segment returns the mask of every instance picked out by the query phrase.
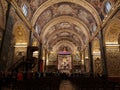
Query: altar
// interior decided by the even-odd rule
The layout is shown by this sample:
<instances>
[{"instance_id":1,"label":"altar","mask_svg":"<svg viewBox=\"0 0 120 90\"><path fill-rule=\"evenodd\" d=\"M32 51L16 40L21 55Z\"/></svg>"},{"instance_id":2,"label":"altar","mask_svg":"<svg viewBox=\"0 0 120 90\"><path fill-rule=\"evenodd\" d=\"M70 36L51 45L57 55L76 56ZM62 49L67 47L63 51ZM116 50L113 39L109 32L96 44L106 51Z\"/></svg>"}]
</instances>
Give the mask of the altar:
<instances>
[{"instance_id":1,"label":"altar","mask_svg":"<svg viewBox=\"0 0 120 90\"><path fill-rule=\"evenodd\" d=\"M70 72L72 68L72 59L70 54L59 54L58 57L58 70L63 73L70 73Z\"/></svg>"}]
</instances>

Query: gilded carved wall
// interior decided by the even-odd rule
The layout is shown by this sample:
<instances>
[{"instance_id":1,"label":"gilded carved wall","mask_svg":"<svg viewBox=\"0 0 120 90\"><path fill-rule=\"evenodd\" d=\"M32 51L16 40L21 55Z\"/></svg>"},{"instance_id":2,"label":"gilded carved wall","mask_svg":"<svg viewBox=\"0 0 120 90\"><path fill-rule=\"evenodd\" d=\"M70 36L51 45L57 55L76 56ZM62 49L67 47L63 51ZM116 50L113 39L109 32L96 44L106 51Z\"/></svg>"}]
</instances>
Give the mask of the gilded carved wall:
<instances>
[{"instance_id":1,"label":"gilded carved wall","mask_svg":"<svg viewBox=\"0 0 120 90\"><path fill-rule=\"evenodd\" d=\"M120 51L118 46L116 47L107 47L106 52L107 59L107 63L108 75L111 76L120 76Z\"/></svg>"},{"instance_id":2,"label":"gilded carved wall","mask_svg":"<svg viewBox=\"0 0 120 90\"><path fill-rule=\"evenodd\" d=\"M13 38L14 44L14 49L15 47L14 56L14 62L15 62L20 58L18 58L20 51L22 53L21 57L24 56L26 56L27 52L27 48L29 39L29 32L22 22L19 22L19 21L15 23L14 26L13 30L14 40Z\"/></svg>"},{"instance_id":3,"label":"gilded carved wall","mask_svg":"<svg viewBox=\"0 0 120 90\"><path fill-rule=\"evenodd\" d=\"M108 75L111 76L120 76L120 47L119 49L120 45L119 41L120 39L119 40L120 36L119 38L120 30L120 26L119 25L120 21L116 18L112 19L114 20L110 20L112 21L110 22L108 27L105 32L105 39L106 51L106 55L107 65Z\"/></svg>"}]
</instances>

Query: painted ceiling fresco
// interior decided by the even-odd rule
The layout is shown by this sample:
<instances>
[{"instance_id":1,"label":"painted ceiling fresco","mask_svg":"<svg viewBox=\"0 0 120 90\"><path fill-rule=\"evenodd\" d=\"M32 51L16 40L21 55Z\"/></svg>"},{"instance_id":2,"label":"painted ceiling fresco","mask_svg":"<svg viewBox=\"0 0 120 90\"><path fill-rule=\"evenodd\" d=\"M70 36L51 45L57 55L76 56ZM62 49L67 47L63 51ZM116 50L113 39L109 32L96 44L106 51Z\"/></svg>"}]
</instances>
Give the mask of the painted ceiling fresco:
<instances>
[{"instance_id":1,"label":"painted ceiling fresco","mask_svg":"<svg viewBox=\"0 0 120 90\"><path fill-rule=\"evenodd\" d=\"M68 3L58 3L60 4L56 4L52 6L46 10L39 16L38 21L38 22L41 26L41 29L44 25L45 24L50 20L57 17L67 15L67 16L71 16L77 18L81 21L83 21L89 28L92 24L93 25L95 26L96 24L94 19L90 13L90 12L79 6L74 4Z\"/></svg>"},{"instance_id":2,"label":"painted ceiling fresco","mask_svg":"<svg viewBox=\"0 0 120 90\"><path fill-rule=\"evenodd\" d=\"M101 22L103 22L105 17L108 15L111 9L118 0L80 0L82 1L75 0L77 1L71 0L70 1L66 0L62 1L58 0L59 1L51 0L16 0L16 1L23 12L23 13L31 23L33 23L34 28L39 37L44 45L46 44L48 48L56 46L60 42L62 43L60 47L63 47L65 44L65 42L61 42L62 40L65 41L72 42L75 48L76 46L76 48L80 47L80 48L84 46L88 41L90 36L94 35L94 34L100 26ZM80 2L84 4L85 5L78 3L76 2ZM48 5L46 4L47 2L48 4ZM44 6L47 5L46 7ZM68 48L70 48L69 46Z\"/></svg>"}]
</instances>

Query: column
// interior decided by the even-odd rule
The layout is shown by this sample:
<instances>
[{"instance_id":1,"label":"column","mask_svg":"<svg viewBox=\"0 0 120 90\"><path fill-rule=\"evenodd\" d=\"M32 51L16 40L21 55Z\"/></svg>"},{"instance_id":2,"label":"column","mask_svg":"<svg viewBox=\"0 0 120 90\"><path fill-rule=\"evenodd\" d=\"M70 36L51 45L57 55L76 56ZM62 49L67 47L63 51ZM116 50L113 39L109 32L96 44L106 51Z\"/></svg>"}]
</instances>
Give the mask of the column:
<instances>
[{"instance_id":1,"label":"column","mask_svg":"<svg viewBox=\"0 0 120 90\"><path fill-rule=\"evenodd\" d=\"M32 36L32 32L30 30L29 35L29 40L27 48L27 54L24 61L24 71L28 72L27 71L30 69L31 65L27 62L31 62L32 56L33 55L32 48L32 42L31 38Z\"/></svg>"},{"instance_id":2,"label":"column","mask_svg":"<svg viewBox=\"0 0 120 90\"><path fill-rule=\"evenodd\" d=\"M84 72L86 72L85 60L85 51L83 51L82 56L82 60L84 60Z\"/></svg>"},{"instance_id":3,"label":"column","mask_svg":"<svg viewBox=\"0 0 120 90\"><path fill-rule=\"evenodd\" d=\"M92 44L93 43L89 42L89 46L88 50L89 52L88 51L89 55L90 65L90 74L92 77L94 72L93 69L93 61L92 48Z\"/></svg>"},{"instance_id":4,"label":"column","mask_svg":"<svg viewBox=\"0 0 120 90\"><path fill-rule=\"evenodd\" d=\"M5 24L5 30L3 30L2 41L1 40L0 54L0 71L4 71L6 67L7 60L9 47L11 44L10 45L11 41L10 43L12 37L10 36L12 36L12 32L13 24L14 23L12 18L10 17L10 13L11 5L12 4L8 3L7 12L6 10Z\"/></svg>"},{"instance_id":5,"label":"column","mask_svg":"<svg viewBox=\"0 0 120 90\"><path fill-rule=\"evenodd\" d=\"M30 30L29 40L27 48L27 59L31 59L32 58L30 48L31 50L32 44L32 39L31 41L32 33Z\"/></svg>"},{"instance_id":6,"label":"column","mask_svg":"<svg viewBox=\"0 0 120 90\"><path fill-rule=\"evenodd\" d=\"M100 30L100 44L101 56L102 63L103 71L103 75L106 76L108 75L107 68L106 56L104 55L106 54L105 49L105 45L104 41L103 32L104 31Z\"/></svg>"},{"instance_id":7,"label":"column","mask_svg":"<svg viewBox=\"0 0 120 90\"><path fill-rule=\"evenodd\" d=\"M47 54L47 49L45 47L45 60L44 67L44 71L46 71L46 66Z\"/></svg>"},{"instance_id":8,"label":"column","mask_svg":"<svg viewBox=\"0 0 120 90\"><path fill-rule=\"evenodd\" d=\"M40 42L39 47L38 60L38 72L42 71L40 70L43 69L41 65L43 64L41 64L42 62L42 42Z\"/></svg>"}]
</instances>

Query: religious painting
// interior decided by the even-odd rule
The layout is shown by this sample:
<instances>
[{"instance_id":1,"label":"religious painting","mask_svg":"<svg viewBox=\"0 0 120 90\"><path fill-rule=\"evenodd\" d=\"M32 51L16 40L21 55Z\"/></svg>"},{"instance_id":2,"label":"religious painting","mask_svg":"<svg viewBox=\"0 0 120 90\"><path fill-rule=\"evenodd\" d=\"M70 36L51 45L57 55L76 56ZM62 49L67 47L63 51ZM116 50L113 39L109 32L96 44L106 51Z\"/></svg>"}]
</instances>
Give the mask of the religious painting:
<instances>
[{"instance_id":1,"label":"religious painting","mask_svg":"<svg viewBox=\"0 0 120 90\"><path fill-rule=\"evenodd\" d=\"M58 70L68 70L72 69L72 64L71 66L72 60L71 59L71 55L66 55L62 54L64 55L58 55Z\"/></svg>"}]
</instances>

